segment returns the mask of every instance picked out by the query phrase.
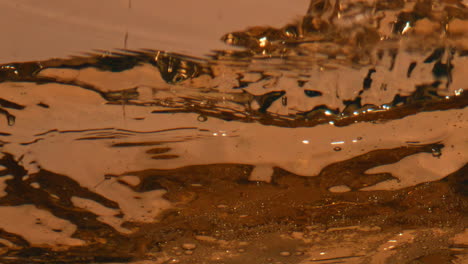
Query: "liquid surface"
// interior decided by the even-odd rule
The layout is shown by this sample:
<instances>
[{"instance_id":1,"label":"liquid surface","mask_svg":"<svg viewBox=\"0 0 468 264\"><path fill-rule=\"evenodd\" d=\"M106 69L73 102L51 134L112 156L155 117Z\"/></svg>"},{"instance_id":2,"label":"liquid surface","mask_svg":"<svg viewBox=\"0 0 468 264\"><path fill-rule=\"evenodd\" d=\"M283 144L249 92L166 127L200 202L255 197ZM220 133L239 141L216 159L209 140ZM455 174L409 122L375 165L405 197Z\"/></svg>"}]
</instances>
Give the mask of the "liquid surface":
<instances>
[{"instance_id":1,"label":"liquid surface","mask_svg":"<svg viewBox=\"0 0 468 264\"><path fill-rule=\"evenodd\" d=\"M171 50L133 49L94 51L69 58L6 63L0 67L0 263L253 263L466 263L468 240L467 226L468 128L468 9L465 1L328 1L312 0L301 18L279 27L254 25L218 36L229 48L211 51L207 56L182 55Z\"/></svg>"}]
</instances>

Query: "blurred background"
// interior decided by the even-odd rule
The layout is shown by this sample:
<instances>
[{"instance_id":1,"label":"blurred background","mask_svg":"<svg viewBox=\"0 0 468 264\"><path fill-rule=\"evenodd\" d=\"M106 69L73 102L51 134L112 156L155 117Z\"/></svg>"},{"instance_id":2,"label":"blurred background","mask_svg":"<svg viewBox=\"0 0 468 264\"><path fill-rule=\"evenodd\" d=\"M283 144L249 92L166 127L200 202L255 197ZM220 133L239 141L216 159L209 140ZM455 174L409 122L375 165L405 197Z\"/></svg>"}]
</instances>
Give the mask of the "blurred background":
<instances>
[{"instance_id":1,"label":"blurred background","mask_svg":"<svg viewBox=\"0 0 468 264\"><path fill-rule=\"evenodd\" d=\"M202 56L214 49L224 49L226 45L219 40L223 34L255 25L282 26L303 16L309 4L309 0L272 0L234 0L177 0L171 1L155 0L67 0L45 0L41 1L31 0L0 0L0 22L2 26L3 40L0 44L0 63L16 62L48 59L52 57L64 57L96 49L107 50L117 48L137 49L146 48L164 50L196 56Z\"/></svg>"}]
</instances>

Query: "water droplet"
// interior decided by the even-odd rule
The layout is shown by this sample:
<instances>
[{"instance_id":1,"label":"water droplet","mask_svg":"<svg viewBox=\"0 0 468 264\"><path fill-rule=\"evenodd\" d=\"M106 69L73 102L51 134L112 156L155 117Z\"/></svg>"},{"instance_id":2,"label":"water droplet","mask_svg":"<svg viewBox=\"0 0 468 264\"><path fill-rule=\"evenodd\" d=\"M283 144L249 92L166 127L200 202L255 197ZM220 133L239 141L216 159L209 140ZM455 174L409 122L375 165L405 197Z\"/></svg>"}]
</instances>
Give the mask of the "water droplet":
<instances>
[{"instance_id":1,"label":"water droplet","mask_svg":"<svg viewBox=\"0 0 468 264\"><path fill-rule=\"evenodd\" d=\"M287 98L288 97L284 96L282 98L282 104L283 106L287 106L288 102Z\"/></svg>"},{"instance_id":2,"label":"water droplet","mask_svg":"<svg viewBox=\"0 0 468 264\"><path fill-rule=\"evenodd\" d=\"M433 147L432 146L431 153L432 151L432 156L437 158L441 158L440 157L442 154L441 148L437 146Z\"/></svg>"},{"instance_id":3,"label":"water droplet","mask_svg":"<svg viewBox=\"0 0 468 264\"><path fill-rule=\"evenodd\" d=\"M338 147L334 147L333 150L336 151L341 151L342 149L343 148L336 146Z\"/></svg>"},{"instance_id":4,"label":"water droplet","mask_svg":"<svg viewBox=\"0 0 468 264\"><path fill-rule=\"evenodd\" d=\"M290 256L291 254L291 253L287 251L280 252L280 255L283 256Z\"/></svg>"},{"instance_id":5,"label":"water droplet","mask_svg":"<svg viewBox=\"0 0 468 264\"><path fill-rule=\"evenodd\" d=\"M203 122L207 121L207 117L204 115L199 115L197 118L197 119L199 122Z\"/></svg>"},{"instance_id":6,"label":"water droplet","mask_svg":"<svg viewBox=\"0 0 468 264\"><path fill-rule=\"evenodd\" d=\"M9 126L13 126L15 124L15 120L16 120L15 116L11 115L8 115L7 118L8 124Z\"/></svg>"}]
</instances>

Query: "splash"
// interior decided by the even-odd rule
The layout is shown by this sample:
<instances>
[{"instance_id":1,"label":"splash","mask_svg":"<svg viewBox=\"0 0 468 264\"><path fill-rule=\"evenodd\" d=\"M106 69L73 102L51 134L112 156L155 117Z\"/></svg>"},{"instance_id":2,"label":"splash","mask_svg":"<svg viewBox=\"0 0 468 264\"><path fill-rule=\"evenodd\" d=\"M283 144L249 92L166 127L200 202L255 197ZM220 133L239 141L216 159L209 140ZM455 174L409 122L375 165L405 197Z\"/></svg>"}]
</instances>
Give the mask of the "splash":
<instances>
[{"instance_id":1,"label":"splash","mask_svg":"<svg viewBox=\"0 0 468 264\"><path fill-rule=\"evenodd\" d=\"M0 223L0 258L13 263L32 256L39 261L48 262L46 252L66 252L53 255L54 261L128 262L142 260L160 263L220 261L242 260L294 263L313 263L317 261L399 261L411 251L413 259L424 258L416 249L431 244L415 238L427 236L447 241L460 232L466 209L464 184L468 159L466 71L468 60L467 8L462 1L313 1L302 18L281 28L259 27L228 33L220 38L233 49L213 51L208 58L197 58L160 50L117 50L111 53L99 51L69 58L0 65L0 151L0 211L5 215ZM273 257L263 252L258 259L248 254L249 243L258 243L277 252ZM358 252L345 232L351 232L368 247ZM395 238L392 228L403 230L410 238ZM413 245L410 251L390 240ZM267 243L268 239L283 241L277 244ZM386 253L399 247L402 253ZM447 253L453 243L445 242ZM444 223L443 231L435 229ZM337 248L350 248L348 253Z\"/></svg>"}]
</instances>

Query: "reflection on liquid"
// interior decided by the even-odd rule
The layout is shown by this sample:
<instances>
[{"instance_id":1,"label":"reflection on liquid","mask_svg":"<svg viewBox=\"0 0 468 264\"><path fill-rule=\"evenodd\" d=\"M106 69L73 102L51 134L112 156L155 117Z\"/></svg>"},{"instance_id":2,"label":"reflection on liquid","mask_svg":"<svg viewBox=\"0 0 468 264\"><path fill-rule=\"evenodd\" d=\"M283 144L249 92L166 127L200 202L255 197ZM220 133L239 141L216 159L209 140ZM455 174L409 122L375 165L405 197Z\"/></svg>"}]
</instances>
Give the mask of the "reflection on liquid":
<instances>
[{"instance_id":1,"label":"reflection on liquid","mask_svg":"<svg viewBox=\"0 0 468 264\"><path fill-rule=\"evenodd\" d=\"M257 27L225 34L222 40L238 49L213 52L210 59L194 58L157 50L102 52L81 57L1 65L0 73L0 112L4 117L0 124L0 257L3 263L81 263L85 262L190 263L432 263L463 263L466 259L466 232L468 136L466 78L468 40L467 7L459 1L339 1L312 0L304 18L281 28Z\"/></svg>"}]
</instances>

